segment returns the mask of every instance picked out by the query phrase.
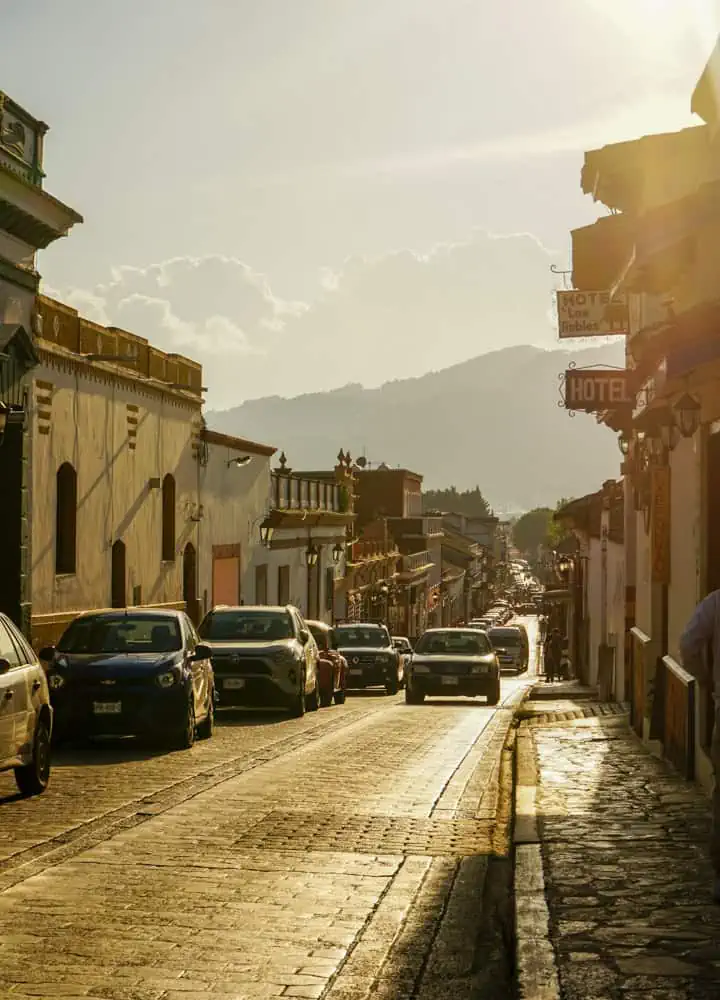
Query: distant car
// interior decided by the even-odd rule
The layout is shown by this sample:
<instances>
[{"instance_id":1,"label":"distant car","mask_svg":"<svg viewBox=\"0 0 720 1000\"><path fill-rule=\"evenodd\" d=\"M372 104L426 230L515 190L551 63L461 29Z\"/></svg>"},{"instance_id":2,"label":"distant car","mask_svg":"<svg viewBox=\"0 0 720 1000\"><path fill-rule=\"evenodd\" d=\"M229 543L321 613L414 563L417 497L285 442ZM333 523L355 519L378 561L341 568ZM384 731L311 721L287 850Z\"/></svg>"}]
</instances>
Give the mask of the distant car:
<instances>
[{"instance_id":1,"label":"distant car","mask_svg":"<svg viewBox=\"0 0 720 1000\"><path fill-rule=\"evenodd\" d=\"M388 629L383 625L372 623L343 623L335 626L335 637L338 650L348 662L348 689L362 689L375 686L383 686L389 695L397 694L404 679L404 671L402 659L399 653L394 647Z\"/></svg>"},{"instance_id":2,"label":"distant car","mask_svg":"<svg viewBox=\"0 0 720 1000\"><path fill-rule=\"evenodd\" d=\"M212 736L214 724L214 681L209 647L201 643L190 619L184 612L153 609L131 609L108 612L90 612L79 616L68 626L56 646L43 649L39 655L48 665L48 679L55 716L55 729L59 739L114 735L132 735L161 741L176 749L190 748L197 736L205 740Z\"/></svg>"},{"instance_id":3,"label":"distant car","mask_svg":"<svg viewBox=\"0 0 720 1000\"><path fill-rule=\"evenodd\" d=\"M316 643L319 655L318 668L320 691L320 703L322 707L329 707L332 703L343 704L346 699L347 677L348 665L346 659L337 651L334 629L326 623L318 621L307 621L306 623Z\"/></svg>"},{"instance_id":4,"label":"distant car","mask_svg":"<svg viewBox=\"0 0 720 1000\"><path fill-rule=\"evenodd\" d=\"M524 627L520 625L507 625L502 627L495 627L488 629L487 634L495 649L501 669L507 669L512 670L519 674L527 669L529 661L529 645L527 633Z\"/></svg>"},{"instance_id":5,"label":"distant car","mask_svg":"<svg viewBox=\"0 0 720 1000\"><path fill-rule=\"evenodd\" d=\"M407 680L405 696L407 704L421 704L427 696L485 696L489 705L497 705L500 698L500 676L498 660L487 635L479 630L466 628L448 629L429 629L421 637L416 645Z\"/></svg>"},{"instance_id":6,"label":"distant car","mask_svg":"<svg viewBox=\"0 0 720 1000\"><path fill-rule=\"evenodd\" d=\"M319 708L321 697L318 648L307 625L297 608L289 606L263 606L217 607L207 614L199 628L200 637L210 648L218 692L219 705L276 708L288 709L296 718Z\"/></svg>"},{"instance_id":7,"label":"distant car","mask_svg":"<svg viewBox=\"0 0 720 1000\"><path fill-rule=\"evenodd\" d=\"M0 771L13 770L19 791L27 797L45 792L50 776L50 758L53 715L45 672L33 650L11 620L4 615L0 615Z\"/></svg>"}]
</instances>

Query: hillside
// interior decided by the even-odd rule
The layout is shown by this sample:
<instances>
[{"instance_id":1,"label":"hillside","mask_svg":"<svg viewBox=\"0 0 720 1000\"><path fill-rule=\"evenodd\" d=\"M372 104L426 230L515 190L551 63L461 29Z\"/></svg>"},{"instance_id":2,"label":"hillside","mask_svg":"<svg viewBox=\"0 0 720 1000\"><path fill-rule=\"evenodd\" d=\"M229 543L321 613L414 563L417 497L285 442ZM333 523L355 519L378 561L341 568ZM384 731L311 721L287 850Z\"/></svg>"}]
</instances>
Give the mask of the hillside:
<instances>
[{"instance_id":1,"label":"hillside","mask_svg":"<svg viewBox=\"0 0 720 1000\"><path fill-rule=\"evenodd\" d=\"M579 414L573 419L559 405L558 375L574 360L583 364L622 364L622 348L616 345L583 351L543 350L529 346L504 349L418 378L391 382L373 390L352 383L334 391L290 398L268 397L206 415L211 428L273 444L285 451L290 465L296 469L328 468L341 446L355 456L365 453L373 464L403 465L424 474L426 487L457 486L458 490L479 484L490 503L498 510L522 510L596 490L603 481L619 474L620 455L614 435L588 415Z\"/></svg>"}]
</instances>

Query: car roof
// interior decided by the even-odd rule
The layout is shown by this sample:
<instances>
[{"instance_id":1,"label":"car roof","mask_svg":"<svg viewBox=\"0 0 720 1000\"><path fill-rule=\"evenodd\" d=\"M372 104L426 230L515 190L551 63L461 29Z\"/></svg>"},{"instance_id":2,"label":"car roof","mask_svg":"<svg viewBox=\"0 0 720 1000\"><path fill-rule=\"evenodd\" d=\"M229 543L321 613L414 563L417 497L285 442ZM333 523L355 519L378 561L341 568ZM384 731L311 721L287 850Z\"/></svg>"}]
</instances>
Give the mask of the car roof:
<instances>
[{"instance_id":1,"label":"car roof","mask_svg":"<svg viewBox=\"0 0 720 1000\"><path fill-rule=\"evenodd\" d=\"M482 632L485 630L468 626L460 626L456 627L449 626L445 627L437 627L425 630L422 634L424 635L436 633L455 632Z\"/></svg>"},{"instance_id":2,"label":"car roof","mask_svg":"<svg viewBox=\"0 0 720 1000\"><path fill-rule=\"evenodd\" d=\"M175 609L144 607L131 607L129 608L106 609L100 610L91 610L80 612L76 615L74 620L94 617L98 618L123 616L132 617L151 617L155 618L159 617L176 618L185 613L184 611Z\"/></svg>"},{"instance_id":3,"label":"car roof","mask_svg":"<svg viewBox=\"0 0 720 1000\"><path fill-rule=\"evenodd\" d=\"M218 611L251 612L264 612L285 613L292 610L291 606L249 605L217 605L212 608L210 614Z\"/></svg>"},{"instance_id":4,"label":"car roof","mask_svg":"<svg viewBox=\"0 0 720 1000\"><path fill-rule=\"evenodd\" d=\"M351 627L370 628L387 629L386 625L376 622L341 622L335 627L346 627L353 628Z\"/></svg>"}]
</instances>

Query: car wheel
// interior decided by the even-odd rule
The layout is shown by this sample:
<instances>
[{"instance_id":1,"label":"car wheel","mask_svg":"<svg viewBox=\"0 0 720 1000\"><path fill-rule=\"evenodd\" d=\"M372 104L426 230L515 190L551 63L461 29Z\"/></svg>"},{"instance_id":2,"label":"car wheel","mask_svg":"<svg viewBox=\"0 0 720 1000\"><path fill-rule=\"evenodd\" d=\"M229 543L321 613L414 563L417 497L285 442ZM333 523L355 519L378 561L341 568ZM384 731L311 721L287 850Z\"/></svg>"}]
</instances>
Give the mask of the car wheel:
<instances>
[{"instance_id":1,"label":"car wheel","mask_svg":"<svg viewBox=\"0 0 720 1000\"><path fill-rule=\"evenodd\" d=\"M306 711L305 675L303 674L300 680L299 690L291 709L291 716L298 718L305 716Z\"/></svg>"},{"instance_id":2,"label":"car wheel","mask_svg":"<svg viewBox=\"0 0 720 1000\"><path fill-rule=\"evenodd\" d=\"M500 700L500 685L499 680L496 685L488 695L487 698L487 705L494 706L498 704Z\"/></svg>"},{"instance_id":3,"label":"car wheel","mask_svg":"<svg viewBox=\"0 0 720 1000\"><path fill-rule=\"evenodd\" d=\"M333 701L333 692L326 690L321 692L320 699L320 706L324 708L332 705Z\"/></svg>"},{"instance_id":4,"label":"car wheel","mask_svg":"<svg viewBox=\"0 0 720 1000\"><path fill-rule=\"evenodd\" d=\"M214 692L211 692L208 707L208 713L205 720L197 726L197 735L199 739L206 740L212 737L214 730L215 718L214 720L215 704Z\"/></svg>"},{"instance_id":5,"label":"car wheel","mask_svg":"<svg viewBox=\"0 0 720 1000\"><path fill-rule=\"evenodd\" d=\"M340 689L334 692L334 700L336 705L340 705L345 703L346 699L346 693L345 689Z\"/></svg>"},{"instance_id":6,"label":"car wheel","mask_svg":"<svg viewBox=\"0 0 720 1000\"><path fill-rule=\"evenodd\" d=\"M45 791L49 783L50 769L50 734L44 721L40 720L36 730L33 748L33 754L31 762L27 765L15 768L14 772L16 783L21 794L28 797L40 794Z\"/></svg>"},{"instance_id":7,"label":"car wheel","mask_svg":"<svg viewBox=\"0 0 720 1000\"><path fill-rule=\"evenodd\" d=\"M318 710L321 704L322 698L319 684L319 680L316 673L315 686L312 694L307 701L307 710L313 712Z\"/></svg>"},{"instance_id":8,"label":"car wheel","mask_svg":"<svg viewBox=\"0 0 720 1000\"><path fill-rule=\"evenodd\" d=\"M176 731L171 738L171 748L180 750L191 748L194 744L196 733L196 726L194 708L191 699L188 699L183 720Z\"/></svg>"},{"instance_id":9,"label":"car wheel","mask_svg":"<svg viewBox=\"0 0 720 1000\"><path fill-rule=\"evenodd\" d=\"M406 685L405 692L405 703L411 705L418 705L423 703L425 698L425 694L414 690L410 687Z\"/></svg>"}]
</instances>

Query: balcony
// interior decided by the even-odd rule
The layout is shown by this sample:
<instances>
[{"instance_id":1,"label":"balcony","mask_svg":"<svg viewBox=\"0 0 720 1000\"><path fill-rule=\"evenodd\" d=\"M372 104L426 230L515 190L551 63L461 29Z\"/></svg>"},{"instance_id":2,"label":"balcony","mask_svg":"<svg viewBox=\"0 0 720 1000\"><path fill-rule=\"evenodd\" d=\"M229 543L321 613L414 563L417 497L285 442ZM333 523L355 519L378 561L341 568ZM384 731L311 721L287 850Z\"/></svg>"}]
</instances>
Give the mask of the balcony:
<instances>
[{"instance_id":1,"label":"balcony","mask_svg":"<svg viewBox=\"0 0 720 1000\"><path fill-rule=\"evenodd\" d=\"M401 578L409 578L418 576L429 571L434 564L429 551L425 550L408 555L403 555L399 569L399 574Z\"/></svg>"},{"instance_id":2,"label":"balcony","mask_svg":"<svg viewBox=\"0 0 720 1000\"><path fill-rule=\"evenodd\" d=\"M347 509L346 499L343 495L340 484L326 480L319 480L293 475L287 475L272 473L271 492L271 505L275 510L314 511L321 512L344 513Z\"/></svg>"},{"instance_id":3,"label":"balcony","mask_svg":"<svg viewBox=\"0 0 720 1000\"><path fill-rule=\"evenodd\" d=\"M381 539L363 539L353 543L351 550L351 562L356 563L368 560L391 557L396 555L396 551L391 541L387 543Z\"/></svg>"},{"instance_id":4,"label":"balcony","mask_svg":"<svg viewBox=\"0 0 720 1000\"><path fill-rule=\"evenodd\" d=\"M443 532L443 520L442 516L427 515L429 516L402 518L388 518L389 525L397 538L403 537L424 538L441 536Z\"/></svg>"}]
</instances>

